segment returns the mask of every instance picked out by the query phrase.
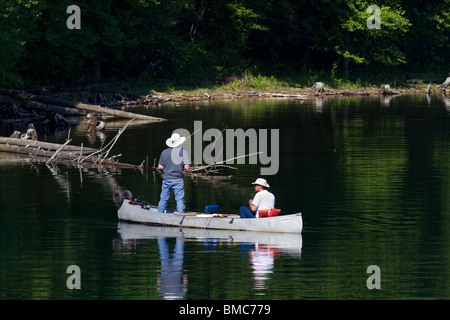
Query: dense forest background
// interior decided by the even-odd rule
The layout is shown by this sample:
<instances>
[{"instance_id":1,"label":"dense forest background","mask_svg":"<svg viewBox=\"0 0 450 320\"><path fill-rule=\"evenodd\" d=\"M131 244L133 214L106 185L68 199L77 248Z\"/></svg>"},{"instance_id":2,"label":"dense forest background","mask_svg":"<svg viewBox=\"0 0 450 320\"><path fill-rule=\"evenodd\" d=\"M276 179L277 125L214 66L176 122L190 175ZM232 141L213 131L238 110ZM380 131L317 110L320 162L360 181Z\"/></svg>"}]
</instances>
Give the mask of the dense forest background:
<instances>
[{"instance_id":1,"label":"dense forest background","mask_svg":"<svg viewBox=\"0 0 450 320\"><path fill-rule=\"evenodd\" d=\"M81 80L130 81L150 86L163 85L177 86L198 85L207 81L213 82L250 73L273 77L341 77L348 79L359 77L404 77L438 75L446 78L450 70L450 0L392 0L388 1L342 0L161 0L3 0L0 7L0 86L19 87L29 85L69 84ZM81 29L69 29L66 24L72 13L65 12L70 5L77 5L81 11ZM375 13L366 11L371 4L381 8L380 28L368 28L368 20Z\"/></svg>"}]
</instances>

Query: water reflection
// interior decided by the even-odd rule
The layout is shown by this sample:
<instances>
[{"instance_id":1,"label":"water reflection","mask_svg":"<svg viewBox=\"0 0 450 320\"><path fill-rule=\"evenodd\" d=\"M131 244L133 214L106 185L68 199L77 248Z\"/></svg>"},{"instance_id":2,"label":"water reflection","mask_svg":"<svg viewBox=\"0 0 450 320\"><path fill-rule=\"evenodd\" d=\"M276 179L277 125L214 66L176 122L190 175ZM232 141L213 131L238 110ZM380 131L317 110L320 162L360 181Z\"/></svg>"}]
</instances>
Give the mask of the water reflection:
<instances>
[{"instance_id":1,"label":"water reflection","mask_svg":"<svg viewBox=\"0 0 450 320\"><path fill-rule=\"evenodd\" d=\"M263 294L267 282L275 271L275 260L282 254L300 259L302 247L302 236L298 234L289 234L219 230L210 230L187 228L180 228L153 226L119 222L118 227L118 232L120 239L114 239L113 248L116 254L125 255L136 253L138 240L147 239L156 239L158 244L160 267L158 271L157 287L160 298L169 300L178 299L185 299L188 289L188 271L196 272L184 269L184 254L186 242L202 242L205 252L220 252L220 246L225 243L238 246L240 255L248 259L253 281L253 287L259 294ZM174 242L169 239L175 239L175 243L172 248L169 244ZM244 275L245 270L241 270Z\"/></svg>"},{"instance_id":2,"label":"water reflection","mask_svg":"<svg viewBox=\"0 0 450 320\"><path fill-rule=\"evenodd\" d=\"M444 101L445 108L447 112L450 112L450 98L446 97L448 96L442 95L443 103Z\"/></svg>"},{"instance_id":3,"label":"water reflection","mask_svg":"<svg viewBox=\"0 0 450 320\"><path fill-rule=\"evenodd\" d=\"M256 243L253 249L249 251L250 260L251 260L253 276L255 283L254 288L259 290L266 289L266 280L271 279L270 274L273 273L274 259L279 256L279 248L272 245L269 245Z\"/></svg>"},{"instance_id":4,"label":"water reflection","mask_svg":"<svg viewBox=\"0 0 450 320\"><path fill-rule=\"evenodd\" d=\"M196 111L191 103L177 108L169 104L158 110L157 115L173 120L165 123L130 126L115 146L114 152L125 156L123 162L139 163L148 156L150 163L159 156L164 144L161 137L168 136L175 128L186 128L191 131L194 121L202 120L204 128L222 128L225 122L231 128L280 128L280 170L270 181L284 214L298 209L305 213L306 224L304 236L308 243L303 250L299 245L286 248L290 240L268 241L250 233L238 235L224 233L173 229L169 232L159 232L145 226L141 231L126 232L128 228L120 226L112 258L111 239L117 235L117 211L111 200L112 193L119 185L132 191L136 197L155 203L159 199L161 179L150 170L149 177L135 170L56 164L45 165L46 160L28 155L17 155L0 152L0 204L2 239L0 270L3 278L0 298L23 299L38 297L72 299L74 293L67 290L65 267L79 263L82 270L82 299L160 299L158 288L164 292L163 282L177 270L178 297L186 299L251 299L260 293L269 299L388 299L449 298L450 224L450 95L431 94L384 97L324 97L301 101L222 101ZM207 204L218 204L224 212L231 212L247 201L260 166L241 164L237 170L225 171L223 177L193 176L185 179L186 205L190 210L202 210ZM366 268L374 263L382 269L382 290L368 290ZM90 145L82 126L72 128L73 144L98 148L100 142ZM167 265L162 264L158 236L167 242ZM107 135L112 135L124 124L107 120ZM65 143L66 133L48 136L50 142ZM179 265L177 239L183 241L181 276ZM10 128L1 124L0 135L9 136Z\"/></svg>"},{"instance_id":5,"label":"water reflection","mask_svg":"<svg viewBox=\"0 0 450 320\"><path fill-rule=\"evenodd\" d=\"M183 237L176 237L176 241L173 253L170 253L169 246L165 237L157 237L161 263L161 266L158 278L158 291L161 297L166 300L170 300L183 299L187 291L187 275L183 273L183 264L184 242Z\"/></svg>"}]
</instances>

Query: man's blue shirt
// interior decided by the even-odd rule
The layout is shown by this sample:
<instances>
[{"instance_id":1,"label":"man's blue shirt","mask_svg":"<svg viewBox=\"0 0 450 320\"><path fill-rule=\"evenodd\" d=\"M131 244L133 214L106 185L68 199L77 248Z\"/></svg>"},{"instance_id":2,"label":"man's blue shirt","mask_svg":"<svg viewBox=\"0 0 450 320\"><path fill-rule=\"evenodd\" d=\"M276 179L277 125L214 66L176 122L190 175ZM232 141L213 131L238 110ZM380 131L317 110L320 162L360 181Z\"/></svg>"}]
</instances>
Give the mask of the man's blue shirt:
<instances>
[{"instance_id":1,"label":"man's blue shirt","mask_svg":"<svg viewBox=\"0 0 450 320\"><path fill-rule=\"evenodd\" d=\"M163 179L167 180L172 179L179 179L183 177L183 169L185 164L190 164L189 158L187 152L183 149L179 147L174 148L167 148L162 152L158 163L164 167L163 172Z\"/></svg>"}]
</instances>

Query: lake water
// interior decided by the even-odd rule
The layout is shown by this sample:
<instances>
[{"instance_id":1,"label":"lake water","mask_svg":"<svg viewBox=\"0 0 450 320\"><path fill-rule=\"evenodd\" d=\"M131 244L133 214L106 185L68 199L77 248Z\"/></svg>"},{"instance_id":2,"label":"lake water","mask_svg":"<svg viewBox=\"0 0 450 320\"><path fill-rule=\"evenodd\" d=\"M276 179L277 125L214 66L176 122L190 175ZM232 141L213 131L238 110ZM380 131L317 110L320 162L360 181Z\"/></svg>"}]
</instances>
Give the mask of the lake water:
<instances>
[{"instance_id":1,"label":"lake water","mask_svg":"<svg viewBox=\"0 0 450 320\"><path fill-rule=\"evenodd\" d=\"M386 99L378 97L314 98L310 100L250 100L197 102L180 105L165 104L161 107L135 107L131 111L167 118L169 122L142 124L137 122L126 129L110 154L122 154L120 161L137 165L148 158L151 166L165 146L165 141L175 129L183 128L194 134L195 121L201 121L203 135L208 129L279 130L279 169L276 174L266 176L281 213L303 212L304 228L301 236L162 228L120 223L111 196L117 185L132 191L135 197L154 203L159 201L161 177L150 170L96 168L28 162L7 154L0 154L0 299L185 299L189 300L302 299L450 299L450 99L444 96L404 95ZM269 165L251 164L247 158L245 163L232 165L237 169L224 169L212 176L185 177L186 209L202 211L206 204L219 204L222 212L236 212L241 205L247 204L253 190L251 182L260 176L260 169ZM125 123L108 121L106 137L89 136L79 127L71 130L72 144L99 147L103 138L109 141ZM69 132L63 131L55 134L40 134L40 139L64 143ZM66 272L71 265L79 267L79 273ZM80 289L68 289L68 283L80 283ZM9 135L12 128L3 127L1 135ZM367 272L369 266L377 266L380 272ZM368 284L381 284L379 289L368 289ZM168 206L175 207L173 195Z\"/></svg>"}]
</instances>

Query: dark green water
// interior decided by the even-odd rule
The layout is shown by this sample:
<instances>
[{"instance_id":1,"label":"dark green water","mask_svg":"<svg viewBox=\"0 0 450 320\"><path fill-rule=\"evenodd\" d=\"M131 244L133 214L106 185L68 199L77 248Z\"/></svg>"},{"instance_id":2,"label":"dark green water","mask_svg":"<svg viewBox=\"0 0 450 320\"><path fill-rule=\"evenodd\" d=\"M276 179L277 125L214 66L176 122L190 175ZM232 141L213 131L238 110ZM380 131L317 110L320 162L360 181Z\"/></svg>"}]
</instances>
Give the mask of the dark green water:
<instances>
[{"instance_id":1,"label":"dark green water","mask_svg":"<svg viewBox=\"0 0 450 320\"><path fill-rule=\"evenodd\" d=\"M279 129L279 170L276 175L266 177L283 213L302 211L304 221L302 237L277 239L250 234L194 233L184 230L147 227L136 229L135 225L119 224L111 197L117 183L133 192L136 197L155 203L159 200L161 179L158 175L129 169L103 169L61 165L30 164L10 155L0 154L0 299L160 299L164 298L211 299L450 299L450 99L445 96L397 96L386 102L374 97L329 98L302 102L283 100L196 103L177 106L167 104L160 108L140 108L133 111L169 118L170 122L132 125L124 132L111 153L122 154L121 161L139 165L147 156L152 164L163 149L165 140L175 129L184 128L193 133L194 121L202 121L202 129ZM260 166L246 162L224 171L219 178L185 177L187 210L201 210L208 204L219 204L224 212L234 211L247 202L253 189L250 183L260 176ZM98 147L101 140L74 128L71 133L73 144ZM380 267L381 288L369 290L365 283L370 275L366 271L371 264ZM66 282L71 274L66 272L70 265L79 266L81 289L68 289ZM107 140L115 135L123 123L108 123ZM63 132L46 139L63 143L68 133ZM164 255L164 244L168 244L168 255ZM175 206L172 198L168 205Z\"/></svg>"}]
</instances>

